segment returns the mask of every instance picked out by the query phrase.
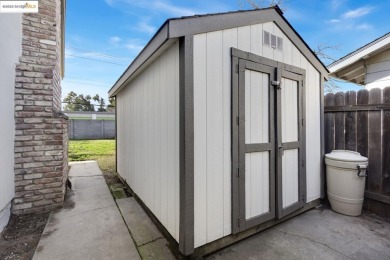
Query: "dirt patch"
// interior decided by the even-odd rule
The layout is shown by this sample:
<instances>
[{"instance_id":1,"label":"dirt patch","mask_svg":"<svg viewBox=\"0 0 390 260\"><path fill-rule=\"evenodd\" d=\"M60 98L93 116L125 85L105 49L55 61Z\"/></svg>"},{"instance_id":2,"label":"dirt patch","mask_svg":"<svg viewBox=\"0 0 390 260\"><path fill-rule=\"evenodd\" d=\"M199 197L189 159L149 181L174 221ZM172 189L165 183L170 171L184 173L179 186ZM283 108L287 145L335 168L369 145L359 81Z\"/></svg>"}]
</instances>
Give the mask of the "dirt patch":
<instances>
[{"instance_id":1,"label":"dirt patch","mask_svg":"<svg viewBox=\"0 0 390 260\"><path fill-rule=\"evenodd\" d=\"M108 186L110 190L110 191L115 199L122 198L122 195L119 196L119 197L115 195L112 189L112 187L119 186L121 186L125 194L125 197L131 197L131 194L127 187L123 186L123 184L120 179L117 173L113 172L111 172L103 171L103 175Z\"/></svg>"},{"instance_id":2,"label":"dirt patch","mask_svg":"<svg viewBox=\"0 0 390 260\"><path fill-rule=\"evenodd\" d=\"M10 260L14 259L23 260L27 260L32 259L34 253L46 224L50 213L48 211L47 213L37 214L29 214L20 216L12 215L8 224L5 229L1 235L0 240L0 259L5 260Z\"/></svg>"}]
</instances>

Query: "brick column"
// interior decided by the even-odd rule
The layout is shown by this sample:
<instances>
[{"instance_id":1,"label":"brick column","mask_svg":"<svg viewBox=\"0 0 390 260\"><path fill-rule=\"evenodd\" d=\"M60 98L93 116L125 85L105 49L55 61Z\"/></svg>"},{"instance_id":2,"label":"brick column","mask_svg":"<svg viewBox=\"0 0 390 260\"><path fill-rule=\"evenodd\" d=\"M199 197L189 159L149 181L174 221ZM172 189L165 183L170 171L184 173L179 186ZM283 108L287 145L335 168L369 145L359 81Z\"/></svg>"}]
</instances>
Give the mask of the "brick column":
<instances>
[{"instance_id":1,"label":"brick column","mask_svg":"<svg viewBox=\"0 0 390 260\"><path fill-rule=\"evenodd\" d=\"M62 9L60 0L39 0L39 14L23 14L23 28L22 55L16 68L15 93L15 182L16 192L13 204L13 213L18 214L47 211L62 206L65 192L65 182L68 174L67 151L67 118L61 112L61 86L62 42L61 21Z\"/></svg>"}]
</instances>

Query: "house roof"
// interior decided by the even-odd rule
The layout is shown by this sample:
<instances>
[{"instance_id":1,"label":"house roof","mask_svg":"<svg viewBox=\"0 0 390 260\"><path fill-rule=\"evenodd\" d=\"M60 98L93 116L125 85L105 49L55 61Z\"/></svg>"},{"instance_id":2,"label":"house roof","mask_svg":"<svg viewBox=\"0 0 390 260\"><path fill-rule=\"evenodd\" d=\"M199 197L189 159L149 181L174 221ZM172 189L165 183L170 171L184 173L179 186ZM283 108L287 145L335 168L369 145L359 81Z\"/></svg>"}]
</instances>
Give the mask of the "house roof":
<instances>
[{"instance_id":1,"label":"house roof","mask_svg":"<svg viewBox=\"0 0 390 260\"><path fill-rule=\"evenodd\" d=\"M364 85L365 81L365 75L366 71L365 67L365 60L370 57L390 48L390 32L382 36L369 43L354 51L334 62L327 67L331 73L330 76L339 78L348 81L355 83Z\"/></svg>"},{"instance_id":2,"label":"house roof","mask_svg":"<svg viewBox=\"0 0 390 260\"><path fill-rule=\"evenodd\" d=\"M221 30L267 22L275 22L310 62L316 68L326 77L329 72L326 67L319 59L312 50L284 17L282 12L278 6L253 10L243 10L231 12L209 14L189 16L168 19L160 28L139 54L116 82L109 91L109 96L113 97L126 85L131 81L158 56L180 37Z\"/></svg>"}]
</instances>

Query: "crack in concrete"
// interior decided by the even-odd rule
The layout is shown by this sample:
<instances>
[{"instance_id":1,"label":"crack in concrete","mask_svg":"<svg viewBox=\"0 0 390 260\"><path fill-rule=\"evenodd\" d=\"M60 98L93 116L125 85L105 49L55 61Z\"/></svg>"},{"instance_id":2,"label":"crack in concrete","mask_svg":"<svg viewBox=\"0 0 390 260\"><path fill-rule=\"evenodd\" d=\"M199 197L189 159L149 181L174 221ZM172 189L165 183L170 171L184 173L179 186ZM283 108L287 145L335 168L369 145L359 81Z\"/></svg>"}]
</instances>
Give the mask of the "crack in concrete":
<instances>
[{"instance_id":1,"label":"crack in concrete","mask_svg":"<svg viewBox=\"0 0 390 260\"><path fill-rule=\"evenodd\" d=\"M292 236L301 238L306 239L312 242L322 245L331 250L349 259L354 259L350 257L335 249L326 244L312 239L308 237L296 234L288 233L289 232L279 230L275 228L272 228L275 230L281 233L286 234Z\"/></svg>"},{"instance_id":2,"label":"crack in concrete","mask_svg":"<svg viewBox=\"0 0 390 260\"><path fill-rule=\"evenodd\" d=\"M160 239L164 239L164 237L159 237L155 239L140 245L137 245L137 247L141 247L154 242Z\"/></svg>"},{"instance_id":3,"label":"crack in concrete","mask_svg":"<svg viewBox=\"0 0 390 260\"><path fill-rule=\"evenodd\" d=\"M82 176L69 176L70 179L77 178L81 178L96 177L103 177L103 175L99 174L101 175L98 174L96 175L90 175L86 176L88 175Z\"/></svg>"},{"instance_id":4,"label":"crack in concrete","mask_svg":"<svg viewBox=\"0 0 390 260\"><path fill-rule=\"evenodd\" d=\"M90 212L106 208L115 206L115 204L111 205L106 206L93 209L85 211L75 214L68 216L62 219L67 219L77 216Z\"/></svg>"},{"instance_id":5,"label":"crack in concrete","mask_svg":"<svg viewBox=\"0 0 390 260\"><path fill-rule=\"evenodd\" d=\"M132 239L138 254L141 260L142 258L142 256L138 246L136 246L136 243L132 233L131 232L127 222L126 221L121 210L120 209L120 208L116 200L113 198L114 201L119 212L126 227L131 238ZM107 185L108 187L108 184Z\"/></svg>"}]
</instances>

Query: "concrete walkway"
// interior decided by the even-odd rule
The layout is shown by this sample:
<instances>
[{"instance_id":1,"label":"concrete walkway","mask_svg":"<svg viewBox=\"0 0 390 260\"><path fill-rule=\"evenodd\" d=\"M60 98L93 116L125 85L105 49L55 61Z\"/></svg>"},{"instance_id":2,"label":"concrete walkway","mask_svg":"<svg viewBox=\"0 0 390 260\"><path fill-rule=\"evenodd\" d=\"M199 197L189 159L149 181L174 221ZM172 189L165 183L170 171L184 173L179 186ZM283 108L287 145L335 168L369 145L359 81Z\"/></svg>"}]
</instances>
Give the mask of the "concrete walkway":
<instances>
[{"instance_id":1,"label":"concrete walkway","mask_svg":"<svg viewBox=\"0 0 390 260\"><path fill-rule=\"evenodd\" d=\"M141 207L135 199L131 197L117 200L118 206L124 218L129 229L133 239L137 247L142 259L151 259L172 260L176 259L169 248L169 244L167 241L148 216Z\"/></svg>"},{"instance_id":2,"label":"concrete walkway","mask_svg":"<svg viewBox=\"0 0 390 260\"><path fill-rule=\"evenodd\" d=\"M35 253L33 260L70 259L153 259L175 259L166 240L134 199L130 198L119 199L115 202L110 193L100 170L96 162L91 161L71 164L70 178L73 185L72 191L68 193L63 209L52 212ZM390 222L365 212L359 217L351 217L338 214L326 207L321 206L316 208L253 236L207 256L206 259L221 259L226 260L233 259L310 259L323 260L334 259L370 259L375 260L390 259Z\"/></svg>"},{"instance_id":3,"label":"concrete walkway","mask_svg":"<svg viewBox=\"0 0 390 260\"><path fill-rule=\"evenodd\" d=\"M94 160L84 162L70 163L71 167L69 175L72 183L72 191L68 192L66 200L63 208L52 212L47 223L33 258L34 260L38 260L65 259L63 260L80 259L84 260L93 259L140 259L140 257L124 221L117 206L108 189L107 185L97 164Z\"/></svg>"}]
</instances>

